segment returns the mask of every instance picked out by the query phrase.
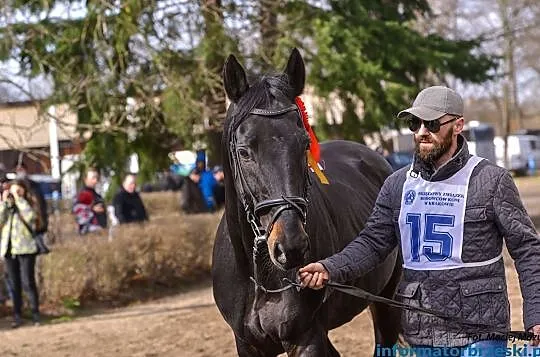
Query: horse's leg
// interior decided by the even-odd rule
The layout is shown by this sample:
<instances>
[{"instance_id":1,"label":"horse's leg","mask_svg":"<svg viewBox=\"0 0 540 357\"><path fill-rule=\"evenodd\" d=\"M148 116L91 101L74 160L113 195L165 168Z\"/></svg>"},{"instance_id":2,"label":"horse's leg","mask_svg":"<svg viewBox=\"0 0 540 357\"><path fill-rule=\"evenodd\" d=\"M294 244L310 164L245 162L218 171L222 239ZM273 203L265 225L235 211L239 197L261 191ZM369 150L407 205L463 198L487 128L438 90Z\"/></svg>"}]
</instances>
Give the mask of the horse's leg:
<instances>
[{"instance_id":1,"label":"horse's leg","mask_svg":"<svg viewBox=\"0 0 540 357\"><path fill-rule=\"evenodd\" d=\"M318 325L309 330L302 336L293 343L284 343L284 347L287 352L287 356L292 357L322 356L331 357L339 357L340 355L332 344L327 335L327 331L322 326Z\"/></svg>"},{"instance_id":2,"label":"horse's leg","mask_svg":"<svg viewBox=\"0 0 540 357\"><path fill-rule=\"evenodd\" d=\"M238 355L240 357L275 357L278 355L274 353L270 353L263 351L257 347L253 345L251 345L245 342L237 337L235 337L236 346Z\"/></svg>"},{"instance_id":3,"label":"horse's leg","mask_svg":"<svg viewBox=\"0 0 540 357\"><path fill-rule=\"evenodd\" d=\"M393 347L398 341L399 334L401 331L400 314L400 310L380 303L373 303L370 307L371 314L372 314L375 337L375 349L374 356L380 356L377 352L378 349L387 351Z\"/></svg>"},{"instance_id":4,"label":"horse's leg","mask_svg":"<svg viewBox=\"0 0 540 357\"><path fill-rule=\"evenodd\" d=\"M398 341L399 335L402 331L401 322L401 310L381 303L374 303L370 305L373 322L375 335L375 351L374 355L377 356L377 347L382 348L392 348ZM398 259L392 275L388 283L383 290L380 295L390 299L394 298L395 291L401 278L401 263Z\"/></svg>"}]
</instances>

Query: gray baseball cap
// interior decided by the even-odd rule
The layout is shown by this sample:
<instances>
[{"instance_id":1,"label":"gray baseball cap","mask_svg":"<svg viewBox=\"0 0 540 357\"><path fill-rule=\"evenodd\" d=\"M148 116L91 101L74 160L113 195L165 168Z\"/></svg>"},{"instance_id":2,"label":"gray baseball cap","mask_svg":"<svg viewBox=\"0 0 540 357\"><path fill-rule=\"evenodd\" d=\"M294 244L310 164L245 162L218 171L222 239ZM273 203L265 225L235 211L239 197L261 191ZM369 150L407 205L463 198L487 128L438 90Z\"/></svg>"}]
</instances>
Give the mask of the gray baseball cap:
<instances>
[{"instance_id":1,"label":"gray baseball cap","mask_svg":"<svg viewBox=\"0 0 540 357\"><path fill-rule=\"evenodd\" d=\"M423 90L418 94L411 107L398 113L397 118L405 118L411 115L418 117L423 120L430 121L435 120L447 114L463 116L464 106L461 96L455 91L449 88L442 86L432 86Z\"/></svg>"}]
</instances>

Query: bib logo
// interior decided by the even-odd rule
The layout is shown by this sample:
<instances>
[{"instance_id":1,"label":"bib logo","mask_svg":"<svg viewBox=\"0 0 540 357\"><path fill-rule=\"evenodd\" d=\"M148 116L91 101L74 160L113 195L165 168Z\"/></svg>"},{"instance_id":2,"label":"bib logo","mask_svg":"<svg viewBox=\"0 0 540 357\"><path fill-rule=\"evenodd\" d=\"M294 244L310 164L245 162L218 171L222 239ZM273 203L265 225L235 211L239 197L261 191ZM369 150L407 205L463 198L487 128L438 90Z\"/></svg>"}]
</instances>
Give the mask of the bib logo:
<instances>
[{"instance_id":1,"label":"bib logo","mask_svg":"<svg viewBox=\"0 0 540 357\"><path fill-rule=\"evenodd\" d=\"M410 190L406 192L405 197L405 205L411 205L413 202L415 198L416 194L414 190Z\"/></svg>"}]
</instances>

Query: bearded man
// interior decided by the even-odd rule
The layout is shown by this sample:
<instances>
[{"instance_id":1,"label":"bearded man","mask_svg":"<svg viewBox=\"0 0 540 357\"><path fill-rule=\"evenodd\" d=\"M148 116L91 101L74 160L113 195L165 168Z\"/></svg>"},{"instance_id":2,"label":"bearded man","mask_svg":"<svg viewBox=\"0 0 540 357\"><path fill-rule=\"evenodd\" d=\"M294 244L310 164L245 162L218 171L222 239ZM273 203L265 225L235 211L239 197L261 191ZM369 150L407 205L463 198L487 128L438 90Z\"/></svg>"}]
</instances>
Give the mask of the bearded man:
<instances>
[{"instance_id":1,"label":"bearded man","mask_svg":"<svg viewBox=\"0 0 540 357\"><path fill-rule=\"evenodd\" d=\"M510 327L510 312L502 251L504 241L514 261L519 277L523 299L523 320L525 328L536 336L540 335L540 239L523 205L514 182L508 171L482 158L469 154L466 140L461 134L464 125L462 97L450 88L435 86L421 90L411 107L399 113L398 118L406 119L410 130L414 133L415 153L413 164L397 171L388 178L382 187L372 213L365 227L355 240L337 254L301 268L299 274L303 287L322 289L328 280L340 283L351 283L378 265L396 245L400 245L403 258L404 273L396 293L405 304L437 310L445 315L456 316L467 323L461 325L439 318L411 311L403 311L401 321L405 340L413 347L422 347L422 351L428 353L445 353L444 349L459 349L459 356L493 356L496 350L508 347L505 339L490 340L489 333L495 331L508 331ZM490 327L483 331L479 331L478 325ZM528 344L538 345L538 338Z\"/></svg>"}]
</instances>

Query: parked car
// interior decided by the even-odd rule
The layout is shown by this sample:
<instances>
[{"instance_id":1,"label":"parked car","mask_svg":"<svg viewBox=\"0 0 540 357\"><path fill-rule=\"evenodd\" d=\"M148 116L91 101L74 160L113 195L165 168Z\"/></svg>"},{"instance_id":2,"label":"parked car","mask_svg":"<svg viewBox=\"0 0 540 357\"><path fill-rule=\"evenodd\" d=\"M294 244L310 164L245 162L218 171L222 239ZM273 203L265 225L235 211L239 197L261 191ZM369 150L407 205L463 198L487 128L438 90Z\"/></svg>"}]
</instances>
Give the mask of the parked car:
<instances>
[{"instance_id":1,"label":"parked car","mask_svg":"<svg viewBox=\"0 0 540 357\"><path fill-rule=\"evenodd\" d=\"M385 158L390 164L394 170L395 171L405 166L411 165L413 161L413 153L409 152L393 152L395 153L388 154Z\"/></svg>"}]
</instances>

